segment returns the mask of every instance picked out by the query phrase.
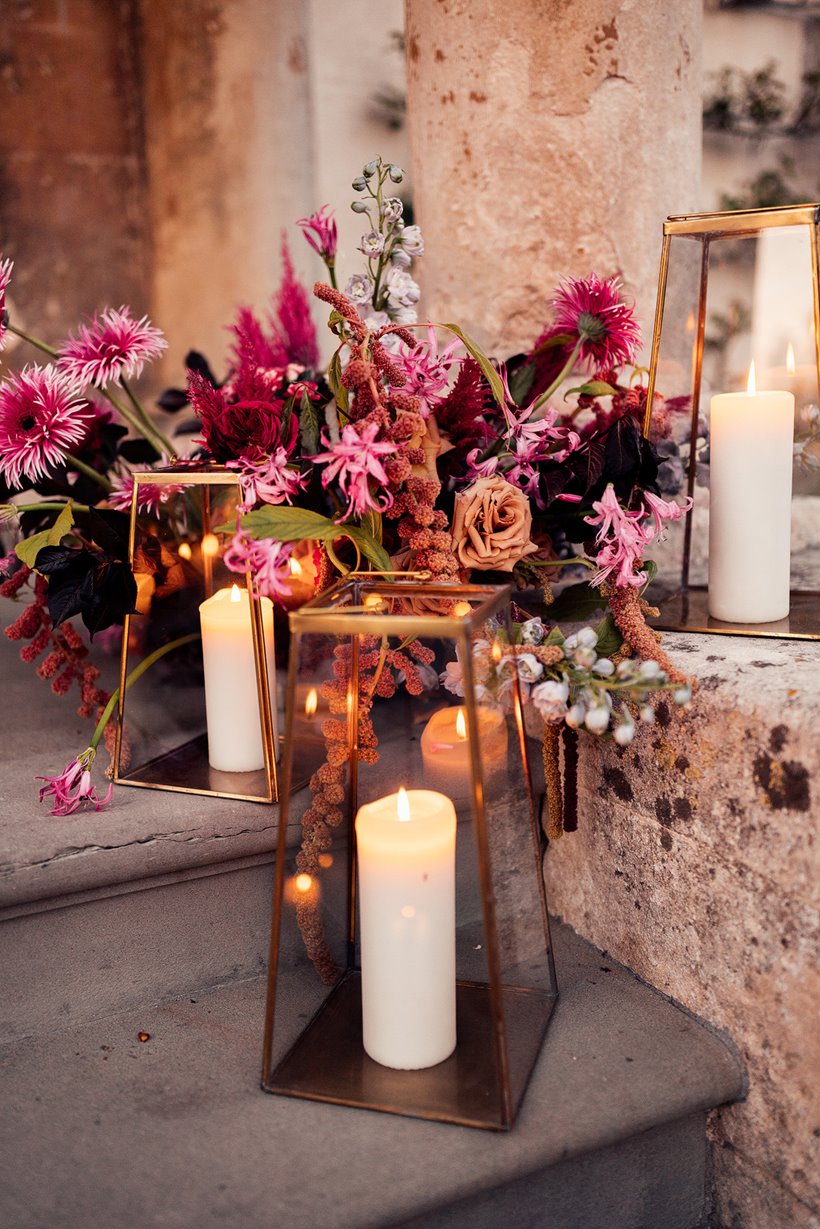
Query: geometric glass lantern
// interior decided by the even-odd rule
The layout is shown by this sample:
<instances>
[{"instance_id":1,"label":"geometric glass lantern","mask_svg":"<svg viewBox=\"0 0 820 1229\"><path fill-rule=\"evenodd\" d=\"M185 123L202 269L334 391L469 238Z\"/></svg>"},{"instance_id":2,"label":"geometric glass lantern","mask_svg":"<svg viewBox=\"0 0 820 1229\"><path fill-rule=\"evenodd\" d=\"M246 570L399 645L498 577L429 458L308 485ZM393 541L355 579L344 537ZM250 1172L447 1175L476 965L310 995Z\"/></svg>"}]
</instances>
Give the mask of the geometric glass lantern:
<instances>
[{"instance_id":1,"label":"geometric glass lantern","mask_svg":"<svg viewBox=\"0 0 820 1229\"><path fill-rule=\"evenodd\" d=\"M439 584L361 574L347 578L292 614L282 795L272 923L262 1085L269 1092L496 1130L512 1127L557 998L536 816L517 673L511 669L505 707L489 706L481 684L489 654L497 662L511 641L510 587ZM310 771L312 788L291 793L291 782ZM440 685L442 675L457 686L458 695Z\"/></svg>"},{"instance_id":2,"label":"geometric glass lantern","mask_svg":"<svg viewBox=\"0 0 820 1229\"><path fill-rule=\"evenodd\" d=\"M179 463L166 469L134 474L128 558L138 586L136 610L124 619L114 779L118 784L271 803L276 800L278 744L272 602L257 593L254 576L229 572L223 557L232 532L215 532L215 528L235 524L240 492L237 474L221 467Z\"/></svg>"},{"instance_id":3,"label":"geometric glass lantern","mask_svg":"<svg viewBox=\"0 0 820 1229\"><path fill-rule=\"evenodd\" d=\"M660 608L659 628L805 639L820 638L820 247L820 204L670 217L664 224L644 431L659 448L670 495L678 482L694 506L657 560L662 568L650 587L649 599Z\"/></svg>"}]
</instances>

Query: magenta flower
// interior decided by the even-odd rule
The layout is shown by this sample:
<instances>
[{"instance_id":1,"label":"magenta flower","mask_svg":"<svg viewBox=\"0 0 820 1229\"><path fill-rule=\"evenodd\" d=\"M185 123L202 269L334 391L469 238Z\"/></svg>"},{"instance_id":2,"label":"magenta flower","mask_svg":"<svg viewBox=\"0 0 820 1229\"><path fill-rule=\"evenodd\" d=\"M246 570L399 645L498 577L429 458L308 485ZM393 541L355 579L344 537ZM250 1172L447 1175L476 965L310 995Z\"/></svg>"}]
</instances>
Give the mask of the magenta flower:
<instances>
[{"instance_id":1,"label":"magenta flower","mask_svg":"<svg viewBox=\"0 0 820 1229\"><path fill-rule=\"evenodd\" d=\"M49 469L63 462L65 453L82 441L92 421L92 415L75 379L51 365L44 367L29 365L0 387L0 472L11 487L21 487L23 477L32 482L47 476Z\"/></svg>"},{"instance_id":2,"label":"magenta flower","mask_svg":"<svg viewBox=\"0 0 820 1229\"><path fill-rule=\"evenodd\" d=\"M449 373L453 365L462 361L454 355L461 343L455 339L442 352L438 350L436 331L433 326L428 326L428 338L426 342L420 341L411 349L405 345L394 355L394 361L408 379L403 391L418 398L421 404L421 414L426 418L449 393Z\"/></svg>"},{"instance_id":3,"label":"magenta flower","mask_svg":"<svg viewBox=\"0 0 820 1229\"><path fill-rule=\"evenodd\" d=\"M249 571L254 578L259 594L274 599L290 596L292 581L289 562L293 547L293 543L283 543L273 539L254 540L240 530L232 539L223 556L223 562L230 571L243 574Z\"/></svg>"},{"instance_id":4,"label":"magenta flower","mask_svg":"<svg viewBox=\"0 0 820 1229\"><path fill-rule=\"evenodd\" d=\"M11 272L13 268L13 262L8 259L0 261L0 351L4 350L5 336L7 332L6 313L6 292L10 279Z\"/></svg>"},{"instance_id":5,"label":"magenta flower","mask_svg":"<svg viewBox=\"0 0 820 1229\"><path fill-rule=\"evenodd\" d=\"M112 489L107 498L107 502L115 509L127 512L131 512L133 493L135 486L138 492L137 510L159 518L162 506L174 495L178 494L185 488L180 484L134 483L134 472L149 472L152 467L148 466L111 477ZM164 458L162 464L168 464L168 459Z\"/></svg>"},{"instance_id":6,"label":"magenta flower","mask_svg":"<svg viewBox=\"0 0 820 1229\"><path fill-rule=\"evenodd\" d=\"M640 331L631 306L623 300L620 291L620 281L616 276L603 281L594 272L585 279L566 278L562 281L553 300L556 327L559 331L577 334L580 342L579 358L593 369L616 368L633 361L640 345Z\"/></svg>"},{"instance_id":7,"label":"magenta flower","mask_svg":"<svg viewBox=\"0 0 820 1229\"><path fill-rule=\"evenodd\" d=\"M648 491L643 491L642 495L654 520L653 536L661 537L664 531L666 521L676 521L681 519L684 514L690 510L693 505L693 501L690 497L685 500L684 504L680 505L674 501L666 501Z\"/></svg>"},{"instance_id":8,"label":"magenta flower","mask_svg":"<svg viewBox=\"0 0 820 1229\"><path fill-rule=\"evenodd\" d=\"M594 516L584 517L587 524L599 526L595 541L598 547L596 561L599 566L590 583L598 586L614 572L614 581L617 587L631 586L640 587L646 583L648 574L644 571L636 572L635 567L642 558L646 545L653 539L655 531L653 526L644 527L640 524L645 515L644 509L632 512L624 509L619 502L611 482L607 487L600 501L593 501Z\"/></svg>"},{"instance_id":9,"label":"magenta flower","mask_svg":"<svg viewBox=\"0 0 820 1229\"><path fill-rule=\"evenodd\" d=\"M39 792L41 802L47 797L54 797L54 805L49 814L57 816L67 816L73 813L85 802L92 802L95 810L99 812L105 808L111 800L114 784L110 784L105 796L101 799L92 785L90 769L96 754L95 747L89 747L80 755L70 762L63 772L55 777L39 776L35 778L46 782Z\"/></svg>"},{"instance_id":10,"label":"magenta flower","mask_svg":"<svg viewBox=\"0 0 820 1229\"><path fill-rule=\"evenodd\" d=\"M329 205L324 205L316 213L298 220L296 224L301 228L308 243L321 257L329 263L334 261L337 248L337 229L333 212Z\"/></svg>"},{"instance_id":11,"label":"magenta flower","mask_svg":"<svg viewBox=\"0 0 820 1229\"><path fill-rule=\"evenodd\" d=\"M283 503L292 504L294 496L301 490L307 481L307 475L303 475L288 466L288 454L284 448L278 447L273 454L267 454L258 449L254 449L240 456L237 461L229 461L226 467L238 471L242 500L237 511L244 513L250 511L258 501L275 505Z\"/></svg>"},{"instance_id":12,"label":"magenta flower","mask_svg":"<svg viewBox=\"0 0 820 1229\"><path fill-rule=\"evenodd\" d=\"M101 386L116 380L139 377L145 363L161 355L168 346L160 330L150 325L146 316L135 321L125 305L118 310L107 308L88 325L80 325L77 338L72 336L61 346L58 360L59 366L84 384L92 383Z\"/></svg>"},{"instance_id":13,"label":"magenta flower","mask_svg":"<svg viewBox=\"0 0 820 1229\"><path fill-rule=\"evenodd\" d=\"M475 447L466 454L466 475L472 481L485 477L492 477L498 470L500 458L496 455L491 456L485 460L481 461L482 449Z\"/></svg>"},{"instance_id":14,"label":"magenta flower","mask_svg":"<svg viewBox=\"0 0 820 1229\"><path fill-rule=\"evenodd\" d=\"M367 423L360 433L354 425L348 424L343 428L340 441L330 445L327 452L316 454L314 462L328 462L321 481L325 488L333 481L337 481L348 502L348 508L342 520L346 520L352 516L360 517L370 510L382 512L392 505L392 497L386 490L381 499L372 493L369 486L369 477L386 486L388 478L379 457L396 452L396 445L389 441L376 441L379 428L376 423Z\"/></svg>"}]
</instances>

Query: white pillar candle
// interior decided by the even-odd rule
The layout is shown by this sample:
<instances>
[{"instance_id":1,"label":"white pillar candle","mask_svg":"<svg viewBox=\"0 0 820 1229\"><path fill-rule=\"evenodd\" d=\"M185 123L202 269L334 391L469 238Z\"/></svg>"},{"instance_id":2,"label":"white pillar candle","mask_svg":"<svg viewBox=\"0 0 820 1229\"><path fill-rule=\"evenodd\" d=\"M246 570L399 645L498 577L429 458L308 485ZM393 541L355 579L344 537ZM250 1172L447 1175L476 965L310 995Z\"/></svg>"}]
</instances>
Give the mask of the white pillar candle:
<instances>
[{"instance_id":1,"label":"white pillar candle","mask_svg":"<svg viewBox=\"0 0 820 1229\"><path fill-rule=\"evenodd\" d=\"M472 776L469 738L465 709L461 706L443 708L434 713L426 725L421 737L421 745L425 785L432 789L440 790L451 798L461 800L472 796ZM496 773L505 769L507 761L507 729L503 711L483 705L478 707L479 747L485 783Z\"/></svg>"},{"instance_id":2,"label":"white pillar candle","mask_svg":"<svg viewBox=\"0 0 820 1229\"><path fill-rule=\"evenodd\" d=\"M246 772L264 768L264 757L249 593L235 585L217 592L199 606L202 642L209 763L215 769L227 772ZM273 605L269 598L261 596L260 600L271 703L275 757L278 758L278 735L276 719L276 686L273 631Z\"/></svg>"},{"instance_id":3,"label":"white pillar candle","mask_svg":"<svg viewBox=\"0 0 820 1229\"><path fill-rule=\"evenodd\" d=\"M356 820L358 864L364 1050L377 1062L395 1069L419 1069L439 1064L453 1052L456 1042L455 911L455 810L449 798L429 790L401 791L360 807Z\"/></svg>"},{"instance_id":4,"label":"white pillar candle","mask_svg":"<svg viewBox=\"0 0 820 1229\"><path fill-rule=\"evenodd\" d=\"M786 391L754 391L754 366L751 367L748 391L715 395L711 401L710 444L709 589L709 614L718 620L741 623L762 623L783 619L789 614L790 574L790 536L794 424L794 396Z\"/></svg>"}]
</instances>

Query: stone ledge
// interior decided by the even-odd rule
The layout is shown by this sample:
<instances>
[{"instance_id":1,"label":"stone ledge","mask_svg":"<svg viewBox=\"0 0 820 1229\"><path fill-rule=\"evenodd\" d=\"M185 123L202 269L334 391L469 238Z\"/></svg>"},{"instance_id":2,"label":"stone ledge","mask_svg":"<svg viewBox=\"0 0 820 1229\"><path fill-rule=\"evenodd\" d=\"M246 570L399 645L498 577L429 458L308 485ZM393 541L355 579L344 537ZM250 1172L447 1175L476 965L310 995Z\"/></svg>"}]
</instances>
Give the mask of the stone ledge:
<instances>
[{"instance_id":1,"label":"stone ledge","mask_svg":"<svg viewBox=\"0 0 820 1229\"><path fill-rule=\"evenodd\" d=\"M555 935L561 997L516 1127L505 1135L272 1096L258 1091L265 984L259 978L153 1007L144 1007L5 1048L5 1113L0 1124L0 1153L14 1163L0 1199L0 1220L19 1229L64 1229L81 1224L93 1229L172 1224L184 1229L261 1229L277 1222L295 1229L376 1229L477 1194L695 1114L742 1094L742 1072L720 1039L560 926ZM141 1029L152 1036L143 1046L136 1039Z\"/></svg>"}]
</instances>

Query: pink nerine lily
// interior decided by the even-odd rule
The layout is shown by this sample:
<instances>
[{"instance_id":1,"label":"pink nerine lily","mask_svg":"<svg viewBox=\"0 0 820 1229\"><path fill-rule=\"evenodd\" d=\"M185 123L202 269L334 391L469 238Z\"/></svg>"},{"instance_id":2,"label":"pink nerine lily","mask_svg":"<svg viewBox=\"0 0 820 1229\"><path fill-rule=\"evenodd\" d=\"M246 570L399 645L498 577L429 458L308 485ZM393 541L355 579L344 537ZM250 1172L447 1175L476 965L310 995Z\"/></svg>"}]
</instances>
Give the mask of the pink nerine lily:
<instances>
[{"instance_id":1,"label":"pink nerine lily","mask_svg":"<svg viewBox=\"0 0 820 1229\"><path fill-rule=\"evenodd\" d=\"M335 479L348 501L349 506L342 520L346 520L352 516L359 517L372 510L381 512L392 505L392 497L386 490L380 499L369 490L369 477L386 486L389 480L380 460L381 456L394 453L396 449L392 442L375 440L380 427L374 423L367 423L360 432L352 423L343 428L340 441L329 446L328 451L315 455L314 461L328 463L322 475L322 483L325 488Z\"/></svg>"},{"instance_id":2,"label":"pink nerine lily","mask_svg":"<svg viewBox=\"0 0 820 1229\"><path fill-rule=\"evenodd\" d=\"M111 783L104 798L99 798L91 781L90 767L96 755L96 748L89 747L72 761L61 774L54 777L40 776L34 778L47 782L40 790L40 801L47 797L54 797L54 806L50 813L56 816L67 816L76 811L83 802L92 802L96 811L100 811L106 807L111 799L113 788Z\"/></svg>"},{"instance_id":3,"label":"pink nerine lily","mask_svg":"<svg viewBox=\"0 0 820 1229\"><path fill-rule=\"evenodd\" d=\"M286 503L290 504L307 480L307 476L301 476L298 471L288 467L289 458L286 449L279 447L271 455L256 449L244 454L236 461L229 461L226 467L238 471L242 500L238 508L239 513L249 512L258 501L275 505Z\"/></svg>"},{"instance_id":4,"label":"pink nerine lily","mask_svg":"<svg viewBox=\"0 0 820 1229\"><path fill-rule=\"evenodd\" d=\"M615 584L619 587L629 586L640 587L647 582L646 571L635 572L635 566L642 557L645 548L654 535L654 526L642 527L641 522L644 518L644 511L630 512L621 507L611 482L607 487L600 501L593 501L594 516L584 517L587 523L598 526L596 541L599 547L597 556L598 570L592 578L592 585L599 585L615 571Z\"/></svg>"},{"instance_id":5,"label":"pink nerine lily","mask_svg":"<svg viewBox=\"0 0 820 1229\"><path fill-rule=\"evenodd\" d=\"M240 530L232 539L223 556L223 562L230 571L240 573L251 572L254 576L259 593L274 600L290 595L291 587L290 557L293 550L293 543L283 543L274 539L253 539Z\"/></svg>"}]
</instances>

